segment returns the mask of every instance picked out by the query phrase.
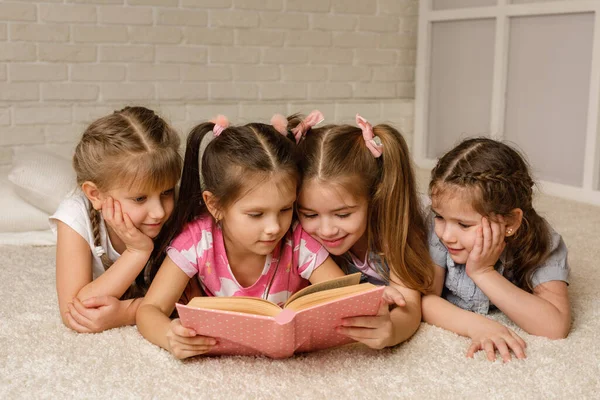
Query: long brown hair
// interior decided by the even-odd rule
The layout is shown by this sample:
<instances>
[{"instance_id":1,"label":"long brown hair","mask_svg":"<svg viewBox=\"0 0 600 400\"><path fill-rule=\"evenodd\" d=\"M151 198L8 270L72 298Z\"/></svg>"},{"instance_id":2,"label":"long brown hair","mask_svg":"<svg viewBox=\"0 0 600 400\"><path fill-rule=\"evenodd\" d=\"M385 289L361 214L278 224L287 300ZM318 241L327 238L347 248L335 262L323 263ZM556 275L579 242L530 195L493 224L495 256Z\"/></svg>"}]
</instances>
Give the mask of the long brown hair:
<instances>
[{"instance_id":1,"label":"long brown hair","mask_svg":"<svg viewBox=\"0 0 600 400\"><path fill-rule=\"evenodd\" d=\"M150 281L154 278L165 256L167 246L187 223L208 212L202 196L203 191L210 191L217 200L219 209L225 209L249 191L255 183L271 178L275 174L283 173L285 178L282 184L297 187L299 180L299 174L294 155L294 145L291 140L278 132L271 125L252 123L242 126L231 126L223 130L218 137L210 138L205 136L213 134L214 123L206 122L194 127L188 135L179 195L173 217L170 222L160 233L156 256L152 260L149 273ZM201 153L201 146L207 139L211 140Z\"/></svg>"},{"instance_id":2,"label":"long brown hair","mask_svg":"<svg viewBox=\"0 0 600 400\"><path fill-rule=\"evenodd\" d=\"M159 190L175 186L181 174L182 160L178 152L180 141L176 132L161 118L151 110L143 107L127 107L92 122L85 131L76 148L73 158L73 166L76 173L78 186L87 181L93 182L100 191L107 191L117 186L135 186L143 190ZM145 284L143 270L126 292L122 296L122 300L143 296ZM95 246L100 246L100 227L101 219L100 212L90 205L89 211ZM105 252L100 258L106 271L113 264Z\"/></svg>"},{"instance_id":3,"label":"long brown hair","mask_svg":"<svg viewBox=\"0 0 600 400\"><path fill-rule=\"evenodd\" d=\"M513 236L507 237L506 270L510 275L512 280L521 288L531 291L533 286L531 280L533 273L548 256L550 251L550 235L547 222L535 210L532 204L534 182L530 174L528 164L518 151L505 143L488 138L473 138L464 141L440 158L432 173L429 189L431 197L444 195L448 191L468 188L473 209L483 216L493 218L493 214L509 219L514 217L512 211L517 208L523 210L523 222Z\"/></svg>"},{"instance_id":4,"label":"long brown hair","mask_svg":"<svg viewBox=\"0 0 600 400\"><path fill-rule=\"evenodd\" d=\"M329 125L309 130L299 145L299 163L303 181L314 180L339 184L356 198L365 198L369 200L367 230L368 251L375 253L406 286L424 293L430 289L433 281L433 263L428 252L426 226L421 212L415 183L414 172L405 140L398 130L389 125L381 124L373 127L374 134L379 137L383 145L383 155L376 159L366 146L360 128L348 125ZM390 275L387 269L383 268L377 271L389 282Z\"/></svg>"}]
</instances>

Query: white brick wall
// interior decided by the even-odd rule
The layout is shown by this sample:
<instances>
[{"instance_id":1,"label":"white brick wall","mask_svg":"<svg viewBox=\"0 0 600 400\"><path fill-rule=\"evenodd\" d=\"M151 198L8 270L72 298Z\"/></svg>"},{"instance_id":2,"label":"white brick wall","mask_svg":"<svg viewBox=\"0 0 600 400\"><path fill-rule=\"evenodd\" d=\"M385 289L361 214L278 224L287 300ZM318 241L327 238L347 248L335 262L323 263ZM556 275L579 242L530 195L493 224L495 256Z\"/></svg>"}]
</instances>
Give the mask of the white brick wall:
<instances>
[{"instance_id":1,"label":"white brick wall","mask_svg":"<svg viewBox=\"0 0 600 400\"><path fill-rule=\"evenodd\" d=\"M219 113L228 115L233 122L268 121L273 113L308 112L315 108L322 110L329 121L352 122L356 111L375 122L389 122L402 129L410 143L412 136L412 125L418 0L145 0L0 0L0 164L10 164L12 148L23 146L43 147L68 156L85 126L94 119L127 105L142 104L159 110L184 136L190 127Z\"/></svg>"}]
</instances>

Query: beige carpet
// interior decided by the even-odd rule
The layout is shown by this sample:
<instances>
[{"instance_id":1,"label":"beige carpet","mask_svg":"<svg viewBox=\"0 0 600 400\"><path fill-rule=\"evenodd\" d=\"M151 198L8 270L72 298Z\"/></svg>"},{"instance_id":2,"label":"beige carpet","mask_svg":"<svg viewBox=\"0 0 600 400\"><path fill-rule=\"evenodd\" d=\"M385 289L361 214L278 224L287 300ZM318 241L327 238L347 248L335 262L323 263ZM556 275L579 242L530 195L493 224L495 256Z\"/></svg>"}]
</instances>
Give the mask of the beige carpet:
<instances>
[{"instance_id":1,"label":"beige carpet","mask_svg":"<svg viewBox=\"0 0 600 400\"><path fill-rule=\"evenodd\" d=\"M570 290L574 313L573 329L567 340L553 341L530 336L515 328L528 343L527 360L508 363L486 361L483 353L478 353L474 359L465 359L468 340L424 323L412 340L395 348L375 351L357 345L304 355L281 361L244 357L200 358L185 362L176 361L166 352L145 341L133 326L91 335L73 333L63 326L58 315L54 285L54 247L1 247L0 272L0 399L35 398L228 398L539 398L600 398L600 346L597 339L600 334L600 208L553 198L540 198L538 207L563 235L569 248L572 271ZM492 316L508 323L502 314Z\"/></svg>"}]
</instances>

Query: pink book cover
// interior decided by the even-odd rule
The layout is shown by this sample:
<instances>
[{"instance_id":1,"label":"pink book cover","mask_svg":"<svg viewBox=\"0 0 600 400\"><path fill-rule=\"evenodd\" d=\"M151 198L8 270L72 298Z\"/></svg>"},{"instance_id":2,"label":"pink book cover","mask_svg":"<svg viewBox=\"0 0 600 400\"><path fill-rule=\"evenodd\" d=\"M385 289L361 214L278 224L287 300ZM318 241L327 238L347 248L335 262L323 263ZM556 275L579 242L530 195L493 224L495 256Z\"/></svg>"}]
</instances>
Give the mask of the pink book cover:
<instances>
[{"instance_id":1,"label":"pink book cover","mask_svg":"<svg viewBox=\"0 0 600 400\"><path fill-rule=\"evenodd\" d=\"M313 351L337 346L353 342L353 340L336 332L335 328L341 324L342 318L358 316L377 315L384 287L380 286L367 291L314 306L297 312L285 308L275 317L263 316L237 312L194 308L180 304L176 305L182 325L195 330L198 334L216 338L218 343L207 355L263 355L273 358L286 358L296 353Z\"/></svg>"}]
</instances>

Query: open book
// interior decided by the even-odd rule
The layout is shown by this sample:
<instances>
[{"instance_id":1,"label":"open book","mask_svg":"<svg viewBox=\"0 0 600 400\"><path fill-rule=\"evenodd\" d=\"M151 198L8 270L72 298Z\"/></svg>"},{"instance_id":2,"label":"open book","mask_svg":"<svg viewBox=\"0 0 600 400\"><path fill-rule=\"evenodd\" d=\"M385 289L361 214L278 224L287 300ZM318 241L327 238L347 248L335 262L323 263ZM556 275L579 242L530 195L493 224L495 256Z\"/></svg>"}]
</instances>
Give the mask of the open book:
<instances>
[{"instance_id":1,"label":"open book","mask_svg":"<svg viewBox=\"0 0 600 400\"><path fill-rule=\"evenodd\" d=\"M283 358L292 356L295 352L304 352L318 350L349 343L353 340L336 332L335 328L341 325L342 318L358 316L371 316L377 314L384 288L367 283L359 284L361 273L357 273L306 287L291 296L282 308L272 302L258 298L246 297L195 297L186 305L176 304L177 309L182 325L195 330L198 334L216 338L218 343L208 354L217 355L233 354L238 355L265 355L272 358Z\"/></svg>"}]
</instances>

